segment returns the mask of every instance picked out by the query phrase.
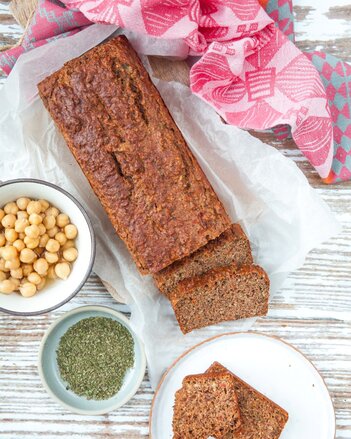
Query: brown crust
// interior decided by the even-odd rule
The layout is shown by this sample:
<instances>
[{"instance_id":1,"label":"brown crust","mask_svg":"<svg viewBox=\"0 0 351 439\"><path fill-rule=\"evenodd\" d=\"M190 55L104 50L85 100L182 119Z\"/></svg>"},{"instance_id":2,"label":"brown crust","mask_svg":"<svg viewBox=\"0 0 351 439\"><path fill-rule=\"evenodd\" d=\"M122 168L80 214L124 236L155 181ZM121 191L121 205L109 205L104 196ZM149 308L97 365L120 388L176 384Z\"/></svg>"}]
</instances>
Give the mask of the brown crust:
<instances>
[{"instance_id":1,"label":"brown crust","mask_svg":"<svg viewBox=\"0 0 351 439\"><path fill-rule=\"evenodd\" d=\"M226 267L219 267L199 276L183 280L171 291L169 298L181 331L185 334L193 330L222 322L266 315L268 311L269 293L270 282L268 276L262 268L254 265L238 267L234 264Z\"/></svg>"},{"instance_id":2,"label":"brown crust","mask_svg":"<svg viewBox=\"0 0 351 439\"><path fill-rule=\"evenodd\" d=\"M286 424L289 418L289 413L280 406L255 389L251 386L218 362L215 362L206 370L205 375L213 376L214 373L228 373L234 378L241 414L242 427L239 433L233 431L225 436L225 439L278 439ZM268 409L272 412L268 414L269 421L273 419L273 414L276 414L280 419L275 427L275 432L266 428L262 436L259 431L256 431L256 426L252 426L252 422L257 418L257 414L249 411L257 409L263 411ZM250 400L255 399L260 401L258 404L250 405Z\"/></svg>"},{"instance_id":3,"label":"brown crust","mask_svg":"<svg viewBox=\"0 0 351 439\"><path fill-rule=\"evenodd\" d=\"M123 239L142 273L155 273L176 261L192 253L222 233L230 224L228 216L169 113L162 99L136 54L125 37L120 36L91 50L84 55L67 63L63 68L40 83L38 87L41 98L106 211L118 235Z\"/></svg>"},{"instance_id":4,"label":"brown crust","mask_svg":"<svg viewBox=\"0 0 351 439\"><path fill-rule=\"evenodd\" d=\"M201 391L203 385L207 384L212 380L220 386L216 388L217 393L225 381L230 391L230 408L231 406L230 418L227 418L225 425L221 425L217 417L214 421L210 434L219 439L224 437L229 431L238 432L241 428L241 419L238 401L235 391L235 379L228 371L211 373L190 375L183 378L182 388L177 391L175 397L175 403L173 420L174 438L179 439L194 438L195 434L200 432L204 433L202 429L201 418L205 418L213 416L213 411L207 412L211 406L209 404L211 400L215 404L212 408L222 413L224 419L228 413L224 414L224 407L221 406L216 408L216 403L210 395L206 397L204 407L200 406L192 407L191 405L196 401L197 391ZM184 416L189 416L188 422L193 421L195 425L186 424L186 428L191 428L192 432L189 436L184 432L178 432L182 429L180 424L185 422ZM189 408L186 403L189 402L189 396L191 403ZM197 411L193 414L190 410L192 409ZM220 406L220 402L217 402Z\"/></svg>"},{"instance_id":5,"label":"brown crust","mask_svg":"<svg viewBox=\"0 0 351 439\"><path fill-rule=\"evenodd\" d=\"M249 265L253 263L250 245L248 238L239 224L233 224L215 239L211 241L192 254L182 259L177 261L154 275L154 280L157 286L162 293L168 296L170 292L175 286L179 282L195 275L200 275L209 270L221 266L228 265L234 262L239 266L244 264Z\"/></svg>"},{"instance_id":6,"label":"brown crust","mask_svg":"<svg viewBox=\"0 0 351 439\"><path fill-rule=\"evenodd\" d=\"M187 279L179 283L175 289L170 294L169 298L173 306L176 305L179 300L188 295L189 291L193 290L199 287L208 286L215 284L217 280L224 278L231 278L235 276L244 276L255 272L256 273L264 278L268 285L270 282L267 273L263 269L263 268L257 265L246 265L239 267L235 264L231 264L230 266L215 268L204 274Z\"/></svg>"}]
</instances>

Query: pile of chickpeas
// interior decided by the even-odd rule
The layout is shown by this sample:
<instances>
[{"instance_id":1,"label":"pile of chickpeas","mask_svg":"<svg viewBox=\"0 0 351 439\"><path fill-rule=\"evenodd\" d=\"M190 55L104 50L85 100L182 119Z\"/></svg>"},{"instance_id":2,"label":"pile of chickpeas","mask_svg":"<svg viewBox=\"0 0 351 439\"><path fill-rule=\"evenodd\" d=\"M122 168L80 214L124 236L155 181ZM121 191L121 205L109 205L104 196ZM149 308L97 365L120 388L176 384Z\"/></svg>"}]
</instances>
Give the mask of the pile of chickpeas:
<instances>
[{"instance_id":1,"label":"pile of chickpeas","mask_svg":"<svg viewBox=\"0 0 351 439\"><path fill-rule=\"evenodd\" d=\"M25 297L31 297L44 288L47 279L67 279L71 272L71 264L79 257L74 241L78 233L76 226L70 223L70 218L55 207L51 206L47 200L33 200L23 197L14 202L7 203L0 211L0 293L7 294L18 292Z\"/></svg>"}]
</instances>

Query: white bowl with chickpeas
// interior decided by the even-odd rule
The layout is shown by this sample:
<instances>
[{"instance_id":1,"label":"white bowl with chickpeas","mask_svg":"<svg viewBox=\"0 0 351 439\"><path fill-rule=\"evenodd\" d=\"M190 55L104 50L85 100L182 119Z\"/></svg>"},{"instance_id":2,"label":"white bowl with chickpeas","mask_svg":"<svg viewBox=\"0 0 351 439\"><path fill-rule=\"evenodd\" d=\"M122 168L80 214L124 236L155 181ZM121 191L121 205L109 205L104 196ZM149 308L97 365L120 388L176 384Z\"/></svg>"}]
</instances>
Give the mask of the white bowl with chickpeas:
<instances>
[{"instance_id":1,"label":"white bowl with chickpeas","mask_svg":"<svg viewBox=\"0 0 351 439\"><path fill-rule=\"evenodd\" d=\"M48 182L31 179L19 179L0 183L0 310L15 315L35 315L48 312L61 306L75 296L85 283L92 269L95 256L95 238L91 223L84 209L76 199L64 190Z\"/></svg>"}]
</instances>

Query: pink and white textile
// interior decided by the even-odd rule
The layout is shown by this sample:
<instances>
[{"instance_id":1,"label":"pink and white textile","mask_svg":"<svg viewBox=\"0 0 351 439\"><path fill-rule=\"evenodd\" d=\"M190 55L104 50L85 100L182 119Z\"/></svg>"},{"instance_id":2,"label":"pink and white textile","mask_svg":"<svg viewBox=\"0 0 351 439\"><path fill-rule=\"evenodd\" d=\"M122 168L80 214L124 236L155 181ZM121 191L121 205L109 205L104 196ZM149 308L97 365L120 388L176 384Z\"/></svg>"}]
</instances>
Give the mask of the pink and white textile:
<instances>
[{"instance_id":1,"label":"pink and white textile","mask_svg":"<svg viewBox=\"0 0 351 439\"><path fill-rule=\"evenodd\" d=\"M215 108L218 113L229 123L247 129L265 129L282 124L289 124L292 128L292 134L296 144L316 169L322 178L328 177L331 167L333 155L333 134L331 117L325 90L318 73L308 58L275 26L273 21L256 0L75 0L61 0L70 8L77 8L92 22L109 23L154 37L171 40L176 39L183 39L189 48L189 54L203 56L192 68L190 75L192 91ZM170 56L175 55L170 44Z\"/></svg>"}]
</instances>

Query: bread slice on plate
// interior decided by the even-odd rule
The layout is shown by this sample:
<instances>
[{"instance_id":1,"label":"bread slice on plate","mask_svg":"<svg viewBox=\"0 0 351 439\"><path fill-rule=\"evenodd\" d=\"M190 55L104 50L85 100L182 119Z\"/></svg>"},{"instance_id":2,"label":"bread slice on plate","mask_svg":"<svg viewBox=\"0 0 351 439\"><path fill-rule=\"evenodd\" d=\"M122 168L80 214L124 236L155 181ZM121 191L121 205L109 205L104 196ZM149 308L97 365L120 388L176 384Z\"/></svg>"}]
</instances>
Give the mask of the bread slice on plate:
<instances>
[{"instance_id":1,"label":"bread slice on plate","mask_svg":"<svg viewBox=\"0 0 351 439\"><path fill-rule=\"evenodd\" d=\"M280 436L288 420L289 416L285 410L253 388L219 363L215 362L206 372L211 376L215 373L230 373L234 380L234 384L240 410L241 418L241 427L240 431L231 430L223 437L226 439L278 439Z\"/></svg>"},{"instance_id":2,"label":"bread slice on plate","mask_svg":"<svg viewBox=\"0 0 351 439\"><path fill-rule=\"evenodd\" d=\"M221 322L266 315L268 311L269 291L270 284L268 276L262 268L254 265L246 265L239 268L235 263L227 267L220 267L209 271L205 274L181 281L171 292L169 297L182 333L187 333L193 330Z\"/></svg>"},{"instance_id":3,"label":"bread slice on plate","mask_svg":"<svg viewBox=\"0 0 351 439\"><path fill-rule=\"evenodd\" d=\"M226 371L224 373L220 372L195 375L190 375L184 378L182 388L176 392L173 420L173 439L208 439L208 437L212 437L216 439L222 439L230 432L235 432L239 430L241 426L241 421L237 398L234 385L235 381L234 377Z\"/></svg>"},{"instance_id":4,"label":"bread slice on plate","mask_svg":"<svg viewBox=\"0 0 351 439\"><path fill-rule=\"evenodd\" d=\"M217 238L211 241L191 255L173 263L153 276L156 284L159 289L163 294L168 295L173 288L181 281L194 276L203 274L211 269L232 264L234 262L239 266L252 264L253 262L249 240L239 224L233 224Z\"/></svg>"}]
</instances>

